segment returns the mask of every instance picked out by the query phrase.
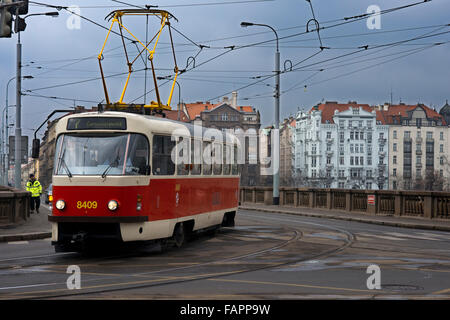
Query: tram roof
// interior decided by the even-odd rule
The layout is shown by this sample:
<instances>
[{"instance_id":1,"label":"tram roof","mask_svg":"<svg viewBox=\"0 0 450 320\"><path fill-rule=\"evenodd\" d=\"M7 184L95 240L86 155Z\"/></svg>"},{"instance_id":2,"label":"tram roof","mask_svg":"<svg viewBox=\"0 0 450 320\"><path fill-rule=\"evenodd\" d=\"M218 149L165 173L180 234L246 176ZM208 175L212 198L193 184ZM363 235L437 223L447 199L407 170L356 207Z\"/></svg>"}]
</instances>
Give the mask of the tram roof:
<instances>
[{"instance_id":1,"label":"tram roof","mask_svg":"<svg viewBox=\"0 0 450 320\"><path fill-rule=\"evenodd\" d=\"M194 137L206 137L216 137L218 131L224 137L228 137L228 141L233 141L237 138L235 135L228 132L224 132L216 128L205 127L193 124L160 117L117 111L105 111L103 112L88 112L71 114L61 119L64 119L80 117L120 117L138 121L150 120L149 124L154 132L160 131L166 133L179 129L183 130L183 128L187 129L190 135ZM158 123L168 125L164 130L157 130ZM179 131L179 136L183 136L183 132Z\"/></svg>"}]
</instances>

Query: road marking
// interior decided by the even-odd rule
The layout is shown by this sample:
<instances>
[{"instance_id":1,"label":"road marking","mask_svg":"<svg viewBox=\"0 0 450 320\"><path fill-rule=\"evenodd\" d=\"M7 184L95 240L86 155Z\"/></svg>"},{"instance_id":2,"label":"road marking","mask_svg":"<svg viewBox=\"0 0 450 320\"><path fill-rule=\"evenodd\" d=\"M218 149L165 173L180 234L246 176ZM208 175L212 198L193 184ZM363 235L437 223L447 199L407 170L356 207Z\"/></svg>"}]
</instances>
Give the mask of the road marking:
<instances>
[{"instance_id":1,"label":"road marking","mask_svg":"<svg viewBox=\"0 0 450 320\"><path fill-rule=\"evenodd\" d=\"M386 240L399 241L403 241L407 240L407 239L395 237L389 236L385 236L373 234L365 233L357 233L356 236L359 237L359 235L367 237L373 237L382 239Z\"/></svg>"},{"instance_id":2,"label":"road marking","mask_svg":"<svg viewBox=\"0 0 450 320\"><path fill-rule=\"evenodd\" d=\"M450 293L450 288L442 290L435 292L433 292L432 295L438 295L446 293Z\"/></svg>"},{"instance_id":3,"label":"road marking","mask_svg":"<svg viewBox=\"0 0 450 320\"><path fill-rule=\"evenodd\" d=\"M369 293L369 292L373 294L385 293L384 291L380 290L366 290L360 289L342 288L336 287L320 286L300 284L289 283L269 282L259 281L243 280L221 279L206 279L210 281L229 282L244 283L253 284L276 285L282 286L301 287L306 288L321 289L334 290L343 291L364 292Z\"/></svg>"},{"instance_id":4,"label":"road marking","mask_svg":"<svg viewBox=\"0 0 450 320\"><path fill-rule=\"evenodd\" d=\"M12 242L8 242L8 244L29 244L29 241L10 241Z\"/></svg>"},{"instance_id":5,"label":"road marking","mask_svg":"<svg viewBox=\"0 0 450 320\"><path fill-rule=\"evenodd\" d=\"M424 240L437 241L441 239L439 239L428 237L431 235L424 236L420 236L407 234L394 232L386 232L386 234L398 237L410 238L413 239ZM431 236L433 236L432 234Z\"/></svg>"}]
</instances>

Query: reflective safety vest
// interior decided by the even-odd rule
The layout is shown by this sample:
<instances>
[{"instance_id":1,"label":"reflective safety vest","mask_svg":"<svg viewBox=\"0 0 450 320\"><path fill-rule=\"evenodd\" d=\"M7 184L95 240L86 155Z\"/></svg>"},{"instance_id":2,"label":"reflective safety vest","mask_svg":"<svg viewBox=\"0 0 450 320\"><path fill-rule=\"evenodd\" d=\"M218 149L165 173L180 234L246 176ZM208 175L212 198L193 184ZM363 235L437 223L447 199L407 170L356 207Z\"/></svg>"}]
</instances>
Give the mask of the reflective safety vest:
<instances>
[{"instance_id":1,"label":"reflective safety vest","mask_svg":"<svg viewBox=\"0 0 450 320\"><path fill-rule=\"evenodd\" d=\"M34 182L30 181L28 181L26 186L26 190L32 193L32 197L38 197L41 195L42 191L42 187L39 181L35 180Z\"/></svg>"}]
</instances>

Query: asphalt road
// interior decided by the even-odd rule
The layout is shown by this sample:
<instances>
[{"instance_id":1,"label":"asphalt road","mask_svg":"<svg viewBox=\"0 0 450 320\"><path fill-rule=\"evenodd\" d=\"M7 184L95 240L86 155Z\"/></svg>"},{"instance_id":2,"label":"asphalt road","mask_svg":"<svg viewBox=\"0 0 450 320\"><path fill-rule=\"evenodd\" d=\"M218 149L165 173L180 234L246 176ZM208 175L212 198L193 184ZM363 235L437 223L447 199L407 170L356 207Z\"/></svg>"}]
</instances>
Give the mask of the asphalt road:
<instances>
[{"instance_id":1,"label":"asphalt road","mask_svg":"<svg viewBox=\"0 0 450 320\"><path fill-rule=\"evenodd\" d=\"M4 243L0 243L0 299L197 299L420 299L450 299L450 233L399 228L344 221L310 218L291 215L240 210L238 214L235 228L223 228L213 236L202 234L189 241L183 248L161 251L158 245L124 247L83 255L76 253L55 253L49 239ZM80 273L73 273L76 268Z\"/></svg>"}]
</instances>

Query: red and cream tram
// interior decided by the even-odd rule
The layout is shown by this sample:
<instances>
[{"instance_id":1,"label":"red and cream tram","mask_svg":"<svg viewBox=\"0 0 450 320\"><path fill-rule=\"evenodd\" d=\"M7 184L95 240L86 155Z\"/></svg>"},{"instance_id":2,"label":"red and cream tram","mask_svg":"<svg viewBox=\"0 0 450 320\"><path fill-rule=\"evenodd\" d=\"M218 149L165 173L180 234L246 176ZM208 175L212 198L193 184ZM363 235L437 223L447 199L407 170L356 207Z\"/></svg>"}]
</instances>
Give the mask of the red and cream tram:
<instances>
[{"instance_id":1,"label":"red and cream tram","mask_svg":"<svg viewBox=\"0 0 450 320\"><path fill-rule=\"evenodd\" d=\"M188 232L222 226L233 226L238 204L239 178L237 160L237 150L238 142L235 136L216 130L212 134L208 129L157 117L122 112L108 111L74 114L61 118L56 125L57 140L56 145L53 178L53 209L49 220L52 224L52 242L57 252L79 250L79 244L94 243L100 240L113 239L125 242L171 239L177 246L181 246Z\"/></svg>"}]
</instances>

